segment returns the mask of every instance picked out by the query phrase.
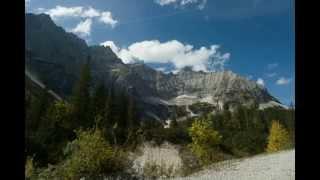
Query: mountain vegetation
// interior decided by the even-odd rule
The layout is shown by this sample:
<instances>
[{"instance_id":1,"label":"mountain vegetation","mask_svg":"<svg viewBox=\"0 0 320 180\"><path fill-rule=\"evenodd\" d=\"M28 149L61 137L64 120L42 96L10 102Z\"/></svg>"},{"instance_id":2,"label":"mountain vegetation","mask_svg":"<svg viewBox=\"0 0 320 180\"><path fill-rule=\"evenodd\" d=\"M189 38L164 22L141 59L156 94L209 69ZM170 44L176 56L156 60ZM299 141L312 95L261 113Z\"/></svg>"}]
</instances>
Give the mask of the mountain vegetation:
<instances>
[{"instance_id":1,"label":"mountain vegetation","mask_svg":"<svg viewBox=\"0 0 320 180\"><path fill-rule=\"evenodd\" d=\"M102 84L92 88L90 76L90 69L84 63L79 80L74 87L74 92L68 100L63 101L53 100L45 89L41 89L38 96L28 96L26 123L26 159L27 173L29 177L34 177L34 173L39 174L35 177L44 176L55 176L60 177L65 176L71 179L80 177L93 177L93 175L106 175L121 171L128 167L129 161L125 154L132 151L142 143L148 141L154 141L159 144L166 141L186 148L199 159L200 164L204 165L223 160L229 157L243 157L261 153L265 151L269 152L276 151L294 146L294 109L272 108L261 110L256 107L239 106L235 111L221 110L215 113L208 112L196 117L191 117L183 121L174 120L169 128L164 128L160 122L154 121L143 121L137 116L134 100L124 91L116 93L113 87L106 87ZM208 106L204 106L204 112L206 112ZM280 121L271 121L278 118Z\"/></svg>"},{"instance_id":2,"label":"mountain vegetation","mask_svg":"<svg viewBox=\"0 0 320 180\"><path fill-rule=\"evenodd\" d=\"M184 175L211 163L228 159L249 156L265 152L272 152L294 147L295 122L294 109L275 106L260 108L259 103L279 102L264 89L249 81L229 71L213 73L195 72L184 69L176 75L172 74L167 75L152 69L143 64L126 65L108 48L97 46L88 47L84 41L56 26L47 15L39 15L27 14L26 19L26 70L30 71L37 79L26 73L25 101L26 115L26 137L25 151L26 179L103 179L103 177L119 177L123 179L134 178L136 174L130 171L133 161L133 154L139 154L139 147L146 142L153 142L158 145L168 142L179 148L179 152L184 164ZM160 177L163 168L151 164L143 168L146 172L148 177L155 171ZM57 98L56 93L62 97ZM166 119L171 122L166 124Z\"/></svg>"}]
</instances>

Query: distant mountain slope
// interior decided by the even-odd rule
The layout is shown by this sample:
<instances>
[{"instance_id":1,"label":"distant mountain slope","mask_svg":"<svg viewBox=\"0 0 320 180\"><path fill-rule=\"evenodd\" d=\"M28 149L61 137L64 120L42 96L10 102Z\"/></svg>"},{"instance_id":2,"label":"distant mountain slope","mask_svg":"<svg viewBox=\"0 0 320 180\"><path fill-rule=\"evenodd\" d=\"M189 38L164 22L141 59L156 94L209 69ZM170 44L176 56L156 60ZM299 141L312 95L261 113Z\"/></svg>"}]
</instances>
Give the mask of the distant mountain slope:
<instances>
[{"instance_id":1,"label":"distant mountain slope","mask_svg":"<svg viewBox=\"0 0 320 180\"><path fill-rule=\"evenodd\" d=\"M177 74L165 74L155 70L143 64L124 64L112 51L109 47L95 46L87 46L86 42L75 35L67 32L60 27L56 26L49 16L44 14L26 14L26 68L42 80L48 87L56 92L63 97L69 96L73 86L79 75L81 65L85 63L89 57L94 85L98 82L104 82L108 87L112 83L118 88L125 88L137 101L137 107L140 109L141 117L146 117L164 120L170 117L174 111L172 107L186 104L190 104L200 101L207 102L221 108L227 104L231 107L238 105L263 104L271 102L279 103L279 101L269 94L266 89L230 71L217 72L213 73L195 72L186 67Z\"/></svg>"},{"instance_id":2,"label":"distant mountain slope","mask_svg":"<svg viewBox=\"0 0 320 180\"><path fill-rule=\"evenodd\" d=\"M26 85L25 89L26 91L26 95L33 95L37 96L42 93L40 92L43 91L47 91L47 92L51 97L51 99L59 101L63 100L60 96L53 91L49 89L47 89L46 85L45 85L30 73L31 72L25 71L25 79Z\"/></svg>"}]
</instances>

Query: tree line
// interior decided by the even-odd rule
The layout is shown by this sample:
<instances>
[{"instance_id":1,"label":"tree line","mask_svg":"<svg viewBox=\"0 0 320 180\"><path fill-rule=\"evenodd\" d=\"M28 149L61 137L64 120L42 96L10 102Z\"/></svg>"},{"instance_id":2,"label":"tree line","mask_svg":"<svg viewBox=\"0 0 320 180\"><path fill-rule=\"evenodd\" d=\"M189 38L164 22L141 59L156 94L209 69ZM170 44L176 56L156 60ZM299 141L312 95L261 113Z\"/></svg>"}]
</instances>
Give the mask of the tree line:
<instances>
[{"instance_id":1,"label":"tree line","mask_svg":"<svg viewBox=\"0 0 320 180\"><path fill-rule=\"evenodd\" d=\"M65 101L51 101L49 95L45 89L41 91L37 97L29 95L26 99L26 156L34 156L34 160L43 165L50 163L54 164L64 159L62 149L70 141L74 140L76 136L75 130L81 129L85 131L94 127L98 127L101 131L106 140L112 144L123 145L127 145L129 140L133 138L139 124L137 120L137 112L134 100L124 89L117 88L112 84L107 88L104 82L100 82L93 85L90 69L90 60L82 66L79 79L74 86L72 95Z\"/></svg>"}]
</instances>

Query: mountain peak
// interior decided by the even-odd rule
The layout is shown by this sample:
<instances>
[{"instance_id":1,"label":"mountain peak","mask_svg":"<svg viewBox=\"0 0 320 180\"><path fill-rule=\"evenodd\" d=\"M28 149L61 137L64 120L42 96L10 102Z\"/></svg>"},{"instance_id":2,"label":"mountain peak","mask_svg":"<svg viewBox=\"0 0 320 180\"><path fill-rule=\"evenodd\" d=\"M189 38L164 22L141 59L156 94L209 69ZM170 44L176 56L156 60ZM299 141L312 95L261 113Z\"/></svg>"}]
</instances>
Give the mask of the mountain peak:
<instances>
[{"instance_id":1,"label":"mountain peak","mask_svg":"<svg viewBox=\"0 0 320 180\"><path fill-rule=\"evenodd\" d=\"M30 57L28 66L39 75L47 78L49 87L64 96L70 94L73 85L79 76L81 67L86 61L90 54L91 60L90 66L94 82L105 82L107 87L113 82L115 86L128 89L133 89L134 95L139 101L139 106L144 107L143 112L151 112L164 119L168 117L170 108L165 103L155 104L158 102L168 102L179 97L195 97L196 101L200 100L204 100L210 103L215 103L249 104L253 102L260 104L276 100L265 89L259 88L255 82L246 79L229 70L225 71L213 72L194 71L190 66L184 67L176 74L167 74L155 70L143 63L133 64L124 64L109 47L97 46L87 46L84 40L80 39L76 35L67 32L62 28L54 24L49 15L43 14L36 15L32 14L26 14L26 48L39 58L44 59L45 63L39 63L34 57Z\"/></svg>"}]
</instances>

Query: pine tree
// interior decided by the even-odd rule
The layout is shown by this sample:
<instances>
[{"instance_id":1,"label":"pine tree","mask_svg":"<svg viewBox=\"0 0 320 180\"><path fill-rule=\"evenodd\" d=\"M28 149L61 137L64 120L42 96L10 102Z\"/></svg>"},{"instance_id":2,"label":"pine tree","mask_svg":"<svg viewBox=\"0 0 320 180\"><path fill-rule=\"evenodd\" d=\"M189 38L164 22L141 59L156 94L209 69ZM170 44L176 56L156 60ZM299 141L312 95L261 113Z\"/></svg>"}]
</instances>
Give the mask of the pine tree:
<instances>
[{"instance_id":1,"label":"pine tree","mask_svg":"<svg viewBox=\"0 0 320 180\"><path fill-rule=\"evenodd\" d=\"M128 99L127 115L127 123L129 131L133 129L134 127L134 120L135 116L134 105L133 99L130 95Z\"/></svg>"},{"instance_id":2,"label":"pine tree","mask_svg":"<svg viewBox=\"0 0 320 180\"><path fill-rule=\"evenodd\" d=\"M178 126L177 119L176 121L176 116L173 116L172 120L170 124L170 128L177 128Z\"/></svg>"},{"instance_id":3,"label":"pine tree","mask_svg":"<svg viewBox=\"0 0 320 180\"><path fill-rule=\"evenodd\" d=\"M136 143L134 142L133 142L135 137L134 136L136 133L136 124L134 123L135 121L136 116L135 112L134 101L132 97L131 96L127 96L127 102L128 100L127 109L127 113L126 117L127 123L126 121L127 126L126 131L127 129L127 138L125 143L123 144L127 145L129 143Z\"/></svg>"},{"instance_id":4,"label":"pine tree","mask_svg":"<svg viewBox=\"0 0 320 180\"><path fill-rule=\"evenodd\" d=\"M89 60L88 58L88 62L82 66L80 77L79 81L76 84L74 88L72 99L73 108L73 112L74 116L73 117L75 122L81 126L85 128L89 127L91 123L90 120L90 85L91 77L89 64Z\"/></svg>"},{"instance_id":5,"label":"pine tree","mask_svg":"<svg viewBox=\"0 0 320 180\"><path fill-rule=\"evenodd\" d=\"M104 111L104 119L105 119L102 125L106 128L109 126L110 126L111 122L112 122L112 100L113 102L112 95L112 91L111 93L112 88L111 87L108 91L107 97L106 99L106 103ZM110 122L110 124L107 123L107 121Z\"/></svg>"},{"instance_id":6,"label":"pine tree","mask_svg":"<svg viewBox=\"0 0 320 180\"><path fill-rule=\"evenodd\" d=\"M287 130L278 122L280 121L272 121L272 124L270 130L268 139L268 143L266 151L269 152L275 152L281 150L286 149L290 147L290 143L289 134Z\"/></svg>"},{"instance_id":7,"label":"pine tree","mask_svg":"<svg viewBox=\"0 0 320 180\"><path fill-rule=\"evenodd\" d=\"M126 117L126 111L123 110L123 106L128 104L124 104L122 100L122 92L115 92L115 87L113 83L112 83L110 88L109 91L109 95L108 95L106 108L105 117L106 117L105 126L111 134L113 138L113 143L124 142L122 141L126 136L123 131L123 130L125 126L125 119L122 117Z\"/></svg>"},{"instance_id":8,"label":"pine tree","mask_svg":"<svg viewBox=\"0 0 320 180\"><path fill-rule=\"evenodd\" d=\"M33 155L35 152L39 152L40 147L39 149L38 137L38 133L41 128L40 124L42 124L42 119L46 112L49 105L48 92L44 89L42 89L40 93L39 97L34 97L31 99L30 108L31 109L27 110L26 119L25 133L26 137L25 139L26 141L26 151L27 155Z\"/></svg>"},{"instance_id":9,"label":"pine tree","mask_svg":"<svg viewBox=\"0 0 320 180\"><path fill-rule=\"evenodd\" d=\"M29 117L26 123L27 131L28 132L33 132L37 131L39 125L42 117L45 113L49 103L49 97L46 89L42 89L38 98L33 98L31 102L29 114Z\"/></svg>"},{"instance_id":10,"label":"pine tree","mask_svg":"<svg viewBox=\"0 0 320 180\"><path fill-rule=\"evenodd\" d=\"M100 83L95 89L92 100L92 104L93 114L94 117L98 116L102 116L102 118L104 118L106 107L108 94L107 96L107 90L104 85L103 83Z\"/></svg>"}]
</instances>

